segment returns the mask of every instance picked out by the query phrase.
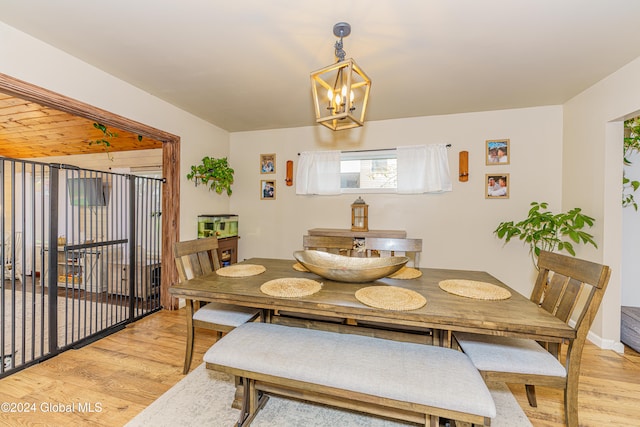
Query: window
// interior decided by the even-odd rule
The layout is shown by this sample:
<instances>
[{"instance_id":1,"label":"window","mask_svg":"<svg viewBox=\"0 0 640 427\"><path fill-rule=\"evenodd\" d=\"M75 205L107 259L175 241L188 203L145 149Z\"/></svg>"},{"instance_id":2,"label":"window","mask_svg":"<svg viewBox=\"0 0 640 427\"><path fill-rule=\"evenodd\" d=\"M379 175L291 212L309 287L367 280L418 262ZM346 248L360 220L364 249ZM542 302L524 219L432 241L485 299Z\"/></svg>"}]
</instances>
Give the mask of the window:
<instances>
[{"instance_id":1,"label":"window","mask_svg":"<svg viewBox=\"0 0 640 427\"><path fill-rule=\"evenodd\" d=\"M341 186L341 191L344 193L368 191L366 192L395 192L397 187L397 162L395 149L387 149L383 150L360 151L352 152L342 152L340 164Z\"/></svg>"}]
</instances>

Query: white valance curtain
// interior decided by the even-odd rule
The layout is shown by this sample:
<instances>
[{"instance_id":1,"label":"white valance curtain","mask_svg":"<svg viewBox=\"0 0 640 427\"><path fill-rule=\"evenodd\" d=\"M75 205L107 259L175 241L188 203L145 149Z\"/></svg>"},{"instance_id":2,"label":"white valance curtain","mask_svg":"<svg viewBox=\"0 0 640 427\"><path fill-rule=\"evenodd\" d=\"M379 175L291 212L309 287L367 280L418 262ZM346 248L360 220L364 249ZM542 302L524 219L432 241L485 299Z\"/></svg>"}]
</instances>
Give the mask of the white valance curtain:
<instances>
[{"instance_id":1,"label":"white valance curtain","mask_svg":"<svg viewBox=\"0 0 640 427\"><path fill-rule=\"evenodd\" d=\"M404 194L436 193L452 191L452 184L449 169L446 144L433 144L397 148L397 193ZM340 194L340 151L315 151L313 152L302 152L299 159L296 177L296 194L303 195L309 194L326 195L335 195Z\"/></svg>"},{"instance_id":2,"label":"white valance curtain","mask_svg":"<svg viewBox=\"0 0 640 427\"><path fill-rule=\"evenodd\" d=\"M296 194L302 194L335 195L340 194L340 151L316 151L314 152L302 152L300 154L296 176Z\"/></svg>"},{"instance_id":3,"label":"white valance curtain","mask_svg":"<svg viewBox=\"0 0 640 427\"><path fill-rule=\"evenodd\" d=\"M446 144L432 144L430 145L425 145L401 147L397 147L397 193L402 194L436 193L452 191L452 184L449 169Z\"/></svg>"}]
</instances>

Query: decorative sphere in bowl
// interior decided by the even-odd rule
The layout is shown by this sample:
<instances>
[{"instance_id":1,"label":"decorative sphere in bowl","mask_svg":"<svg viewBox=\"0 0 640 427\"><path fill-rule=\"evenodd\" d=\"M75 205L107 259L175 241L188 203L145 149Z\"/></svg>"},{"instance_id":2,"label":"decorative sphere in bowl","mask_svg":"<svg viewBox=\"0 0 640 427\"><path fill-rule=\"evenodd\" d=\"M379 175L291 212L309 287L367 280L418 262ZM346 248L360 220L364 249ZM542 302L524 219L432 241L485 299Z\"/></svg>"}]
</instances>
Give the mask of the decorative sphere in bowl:
<instances>
[{"instance_id":1,"label":"decorative sphere in bowl","mask_svg":"<svg viewBox=\"0 0 640 427\"><path fill-rule=\"evenodd\" d=\"M401 256L364 258L344 256L321 251L311 250L294 251L294 258L310 271L324 278L335 281L359 283L364 282L370 282L391 275L400 269L409 261L408 257Z\"/></svg>"}]
</instances>

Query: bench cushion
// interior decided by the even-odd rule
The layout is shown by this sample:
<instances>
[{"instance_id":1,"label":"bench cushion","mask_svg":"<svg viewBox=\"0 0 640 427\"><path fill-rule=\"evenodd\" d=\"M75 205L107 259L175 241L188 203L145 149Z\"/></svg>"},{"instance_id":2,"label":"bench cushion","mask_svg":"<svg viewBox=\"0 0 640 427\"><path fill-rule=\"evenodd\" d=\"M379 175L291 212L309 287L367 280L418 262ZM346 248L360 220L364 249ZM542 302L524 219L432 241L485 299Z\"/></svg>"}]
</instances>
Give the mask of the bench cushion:
<instances>
[{"instance_id":1,"label":"bench cushion","mask_svg":"<svg viewBox=\"0 0 640 427\"><path fill-rule=\"evenodd\" d=\"M381 339L364 336L345 334L262 323L248 323L238 327L224 337L208 350L204 357L205 362L237 369L362 393L407 402L447 409L492 418L496 415L495 404L481 376L466 355L458 351L440 347Z\"/></svg>"}]
</instances>

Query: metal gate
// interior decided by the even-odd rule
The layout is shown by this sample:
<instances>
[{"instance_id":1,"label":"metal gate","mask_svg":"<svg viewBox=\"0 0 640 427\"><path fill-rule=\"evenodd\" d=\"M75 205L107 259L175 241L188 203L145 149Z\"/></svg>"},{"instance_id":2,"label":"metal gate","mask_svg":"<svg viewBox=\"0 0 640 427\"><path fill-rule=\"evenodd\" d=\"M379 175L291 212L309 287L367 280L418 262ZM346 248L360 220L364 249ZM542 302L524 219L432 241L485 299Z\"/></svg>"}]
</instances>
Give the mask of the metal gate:
<instances>
[{"instance_id":1,"label":"metal gate","mask_svg":"<svg viewBox=\"0 0 640 427\"><path fill-rule=\"evenodd\" d=\"M67 349L83 345L121 328L126 324L160 308L162 179L87 170L60 164L49 164L0 158L0 234L4 240L0 252L3 268L2 291L0 295L0 347L3 357L0 378Z\"/></svg>"}]
</instances>

